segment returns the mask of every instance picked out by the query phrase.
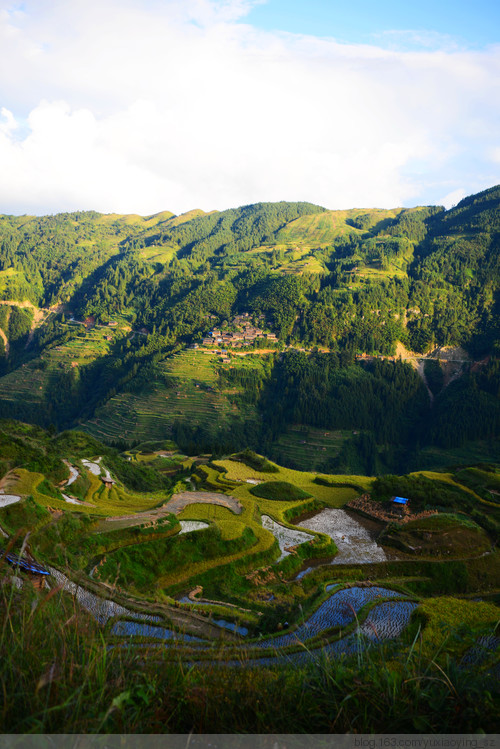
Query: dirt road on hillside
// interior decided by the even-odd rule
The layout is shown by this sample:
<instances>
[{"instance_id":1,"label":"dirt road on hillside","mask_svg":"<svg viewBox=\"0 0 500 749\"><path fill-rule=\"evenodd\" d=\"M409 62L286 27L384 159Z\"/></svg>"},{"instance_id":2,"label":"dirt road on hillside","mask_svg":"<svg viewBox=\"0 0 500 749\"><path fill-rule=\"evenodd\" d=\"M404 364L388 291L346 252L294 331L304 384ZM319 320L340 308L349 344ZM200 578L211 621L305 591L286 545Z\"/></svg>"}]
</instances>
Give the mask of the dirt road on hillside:
<instances>
[{"instance_id":1,"label":"dirt road on hillside","mask_svg":"<svg viewBox=\"0 0 500 749\"><path fill-rule=\"evenodd\" d=\"M6 359L9 355L9 350L10 350L9 346L9 342L7 337L5 333L1 328L0 330L0 337L3 340L5 349L5 353Z\"/></svg>"},{"instance_id":2,"label":"dirt road on hillside","mask_svg":"<svg viewBox=\"0 0 500 749\"><path fill-rule=\"evenodd\" d=\"M177 515L187 506L191 504L214 504L222 506L232 511L236 514L240 514L244 510L238 500L231 496L226 495L213 492L195 491L186 491L173 495L171 499L165 504L159 507L139 513L115 517L108 517L103 520L108 524L116 524L119 528L130 527L156 521L166 516L171 513Z\"/></svg>"}]
</instances>

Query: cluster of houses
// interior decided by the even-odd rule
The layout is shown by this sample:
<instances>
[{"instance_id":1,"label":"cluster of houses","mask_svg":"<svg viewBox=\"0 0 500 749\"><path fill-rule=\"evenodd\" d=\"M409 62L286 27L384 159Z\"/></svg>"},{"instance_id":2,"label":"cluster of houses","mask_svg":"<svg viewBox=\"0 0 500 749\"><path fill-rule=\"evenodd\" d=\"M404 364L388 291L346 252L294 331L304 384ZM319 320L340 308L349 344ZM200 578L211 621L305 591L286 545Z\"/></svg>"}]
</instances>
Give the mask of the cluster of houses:
<instances>
[{"instance_id":1,"label":"cluster of houses","mask_svg":"<svg viewBox=\"0 0 500 749\"><path fill-rule=\"evenodd\" d=\"M274 333L266 333L260 327L256 327L251 321L249 313L246 313L235 316L230 322L228 326L237 329L232 332L219 330L215 328L204 337L202 341L202 345L207 346L220 346L226 348L239 348L252 345L258 339L265 339L266 341L275 343L279 340Z\"/></svg>"}]
</instances>

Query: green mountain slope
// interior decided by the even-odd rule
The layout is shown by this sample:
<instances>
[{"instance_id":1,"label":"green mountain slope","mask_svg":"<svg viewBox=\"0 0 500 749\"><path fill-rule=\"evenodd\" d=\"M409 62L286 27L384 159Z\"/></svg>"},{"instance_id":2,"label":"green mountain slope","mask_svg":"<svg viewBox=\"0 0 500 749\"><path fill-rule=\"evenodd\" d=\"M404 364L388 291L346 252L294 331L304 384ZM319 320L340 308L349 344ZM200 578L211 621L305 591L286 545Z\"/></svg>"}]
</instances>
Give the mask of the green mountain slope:
<instances>
[{"instance_id":1,"label":"green mountain slope","mask_svg":"<svg viewBox=\"0 0 500 749\"><path fill-rule=\"evenodd\" d=\"M261 203L220 212L192 211L177 217L167 211L149 217L109 215L87 212L44 217L0 217L0 407L3 414L65 429L78 423L106 439L147 440L149 430L165 438L180 430L181 440L207 448L266 444L268 452L296 461L301 430L315 429L336 432L337 438L320 443L325 465L369 471L418 465L420 451L461 448L465 443L498 439L498 358L500 335L499 213L500 186L463 200L449 212L437 207L332 211L307 203ZM209 386L194 366L187 377L176 375L177 359L188 345L200 345L205 338L213 379ZM283 362L277 352L288 346L305 350L298 381L282 380ZM377 371L369 357L393 358L397 349L420 374L420 379L393 364ZM405 404L407 427L395 427L397 404ZM449 347L462 347L457 354L446 354ZM206 336L214 328L220 340Z\"/></svg>"}]
</instances>

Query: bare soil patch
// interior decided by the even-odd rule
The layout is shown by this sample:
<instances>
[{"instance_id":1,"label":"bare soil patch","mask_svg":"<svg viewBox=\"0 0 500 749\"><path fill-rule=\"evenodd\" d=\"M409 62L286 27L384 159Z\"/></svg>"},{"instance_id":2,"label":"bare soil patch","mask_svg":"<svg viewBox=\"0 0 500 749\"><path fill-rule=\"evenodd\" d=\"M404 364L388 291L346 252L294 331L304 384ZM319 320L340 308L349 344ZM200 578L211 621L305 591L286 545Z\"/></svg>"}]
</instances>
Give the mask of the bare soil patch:
<instances>
[{"instance_id":1,"label":"bare soil patch","mask_svg":"<svg viewBox=\"0 0 500 749\"><path fill-rule=\"evenodd\" d=\"M243 508L239 501L233 497L219 493L211 492L194 491L192 492L183 492L174 495L164 507L169 509L168 511L177 515L187 506L191 504L197 503L216 504L228 508L236 514L241 514Z\"/></svg>"},{"instance_id":2,"label":"bare soil patch","mask_svg":"<svg viewBox=\"0 0 500 749\"><path fill-rule=\"evenodd\" d=\"M104 522L108 529L121 529L151 522L153 523L171 513L177 515L188 505L198 503L217 504L225 507L231 510L236 514L241 514L243 509L238 500L233 497L213 492L203 492L197 491L189 492L185 491L174 495L167 503L155 508L143 512L121 516L109 517L105 518L98 527L100 531L104 530Z\"/></svg>"}]
</instances>

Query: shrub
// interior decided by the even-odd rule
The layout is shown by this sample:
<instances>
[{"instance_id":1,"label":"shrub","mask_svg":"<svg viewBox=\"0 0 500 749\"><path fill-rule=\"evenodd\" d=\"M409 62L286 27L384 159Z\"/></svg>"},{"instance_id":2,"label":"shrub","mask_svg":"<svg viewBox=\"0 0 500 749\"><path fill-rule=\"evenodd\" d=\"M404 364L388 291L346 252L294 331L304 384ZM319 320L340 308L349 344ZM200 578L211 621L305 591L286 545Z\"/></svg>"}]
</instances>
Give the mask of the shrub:
<instances>
[{"instance_id":1,"label":"shrub","mask_svg":"<svg viewBox=\"0 0 500 749\"><path fill-rule=\"evenodd\" d=\"M241 452L231 456L231 460L238 462L242 462L257 471L263 472L274 473L278 472L278 468L264 457L259 455L248 448L247 448Z\"/></svg>"},{"instance_id":2,"label":"shrub","mask_svg":"<svg viewBox=\"0 0 500 749\"><path fill-rule=\"evenodd\" d=\"M275 481L262 483L253 487L249 490L253 495L267 499L281 501L295 501L311 497L310 494L290 483L286 482L276 482Z\"/></svg>"}]
</instances>

